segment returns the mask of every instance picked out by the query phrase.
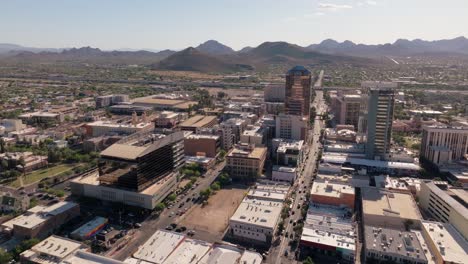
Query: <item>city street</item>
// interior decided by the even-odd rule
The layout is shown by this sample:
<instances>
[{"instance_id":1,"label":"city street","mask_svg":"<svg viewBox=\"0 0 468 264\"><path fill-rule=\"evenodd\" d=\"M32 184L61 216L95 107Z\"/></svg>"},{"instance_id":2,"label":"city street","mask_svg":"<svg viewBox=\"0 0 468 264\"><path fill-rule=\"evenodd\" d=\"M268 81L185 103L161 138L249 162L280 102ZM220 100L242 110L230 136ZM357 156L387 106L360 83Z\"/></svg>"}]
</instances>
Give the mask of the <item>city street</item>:
<instances>
[{"instance_id":1,"label":"city street","mask_svg":"<svg viewBox=\"0 0 468 264\"><path fill-rule=\"evenodd\" d=\"M307 149L305 154L306 158L304 162L304 168L293 186L295 193L290 197L292 200L292 208L290 211L290 217L286 218L284 223L285 225L283 233L289 236L279 236L280 242L273 243L273 245L270 249L270 253L266 263L282 264L280 263L295 263L295 253L291 251L289 245L290 241L294 240L294 227L298 220L302 219L301 210L307 194L310 190L315 174L317 157L321 143L319 141L321 130L324 126L321 116L326 109L323 96L323 91L319 90L316 90L316 96L314 101L311 106L315 107L317 112L313 128L309 132L309 136L312 137L312 145ZM323 71L321 71L319 80L316 82L321 84L321 77L323 77Z\"/></svg>"},{"instance_id":2,"label":"city street","mask_svg":"<svg viewBox=\"0 0 468 264\"><path fill-rule=\"evenodd\" d=\"M225 165L225 161L215 165L215 167L205 173L204 177L200 177L198 181L199 185L193 190L188 190L184 196L178 195L182 198L179 202L174 204L172 208L167 208L157 217L152 214L146 220L142 222L140 228L135 230L135 233L130 236L126 241L124 238L121 246L118 242L106 255L118 260L124 260L135 252L136 252L139 246L146 242L157 229L164 229L169 225L176 222L177 218L181 217L176 214L179 210L186 208L190 209L194 204L194 202L190 200L194 197L198 197L200 191L209 187L218 175L223 169ZM184 204L180 209L179 207L183 202ZM197 234L193 235L196 239ZM186 202L189 197L190 201Z\"/></svg>"}]
</instances>

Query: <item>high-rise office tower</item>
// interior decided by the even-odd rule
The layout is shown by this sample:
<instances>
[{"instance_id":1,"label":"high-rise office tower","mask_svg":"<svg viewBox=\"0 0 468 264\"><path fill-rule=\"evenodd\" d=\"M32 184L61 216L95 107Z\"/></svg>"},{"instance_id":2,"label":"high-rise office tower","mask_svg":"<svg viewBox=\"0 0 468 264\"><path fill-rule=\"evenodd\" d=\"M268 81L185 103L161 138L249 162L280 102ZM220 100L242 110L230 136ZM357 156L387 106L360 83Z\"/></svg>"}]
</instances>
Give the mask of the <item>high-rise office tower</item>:
<instances>
[{"instance_id":1,"label":"high-rise office tower","mask_svg":"<svg viewBox=\"0 0 468 264\"><path fill-rule=\"evenodd\" d=\"M389 159L391 140L395 93L396 83L386 82L362 82L362 88L364 88L364 94L367 93L367 101L364 119L366 124L364 126L367 132L366 154L366 158L370 159L385 160Z\"/></svg>"},{"instance_id":2,"label":"high-rise office tower","mask_svg":"<svg viewBox=\"0 0 468 264\"><path fill-rule=\"evenodd\" d=\"M309 116L310 110L310 100L311 78L311 72L302 66L295 66L287 72L286 78L285 105L285 113L289 115Z\"/></svg>"}]
</instances>

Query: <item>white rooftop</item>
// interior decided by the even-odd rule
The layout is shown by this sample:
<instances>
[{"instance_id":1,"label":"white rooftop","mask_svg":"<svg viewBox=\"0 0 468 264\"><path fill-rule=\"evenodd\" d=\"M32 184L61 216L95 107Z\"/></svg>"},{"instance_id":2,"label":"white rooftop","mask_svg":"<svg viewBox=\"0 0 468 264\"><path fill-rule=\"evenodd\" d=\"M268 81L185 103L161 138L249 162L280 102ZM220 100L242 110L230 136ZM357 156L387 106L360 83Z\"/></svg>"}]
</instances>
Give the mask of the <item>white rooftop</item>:
<instances>
[{"instance_id":1,"label":"white rooftop","mask_svg":"<svg viewBox=\"0 0 468 264\"><path fill-rule=\"evenodd\" d=\"M416 171L420 170L420 166L416 164L412 163L398 162L384 161L374 160L355 158L350 157L347 155L331 155L328 153L324 153L322 159L324 162L336 164L342 164L346 162L356 165L360 165L372 167L388 168L393 169L401 169L412 170Z\"/></svg>"},{"instance_id":2,"label":"white rooftop","mask_svg":"<svg viewBox=\"0 0 468 264\"><path fill-rule=\"evenodd\" d=\"M451 224L445 223L426 221L422 221L423 228L433 241L435 246L441 255L444 262L449 263L466 263L468 255L468 243L463 237Z\"/></svg>"},{"instance_id":3,"label":"white rooftop","mask_svg":"<svg viewBox=\"0 0 468 264\"><path fill-rule=\"evenodd\" d=\"M236 264L242 255L242 250L239 249L233 246L223 245L214 245L204 256L198 263L199 264Z\"/></svg>"},{"instance_id":4,"label":"white rooftop","mask_svg":"<svg viewBox=\"0 0 468 264\"><path fill-rule=\"evenodd\" d=\"M283 202L263 200L264 199L257 199L245 197L233 215L229 220L241 223L246 223L252 225L273 229L276 225L280 216L283 204Z\"/></svg>"},{"instance_id":5,"label":"white rooftop","mask_svg":"<svg viewBox=\"0 0 468 264\"><path fill-rule=\"evenodd\" d=\"M184 235L172 232L169 232L158 230L143 244L133 256L138 259L150 262L151 263L159 264L163 263L176 248L184 239Z\"/></svg>"},{"instance_id":6,"label":"white rooftop","mask_svg":"<svg viewBox=\"0 0 468 264\"><path fill-rule=\"evenodd\" d=\"M204 241L186 238L170 255L166 260L164 264L196 263L206 254L211 247L211 243L209 243Z\"/></svg>"}]
</instances>

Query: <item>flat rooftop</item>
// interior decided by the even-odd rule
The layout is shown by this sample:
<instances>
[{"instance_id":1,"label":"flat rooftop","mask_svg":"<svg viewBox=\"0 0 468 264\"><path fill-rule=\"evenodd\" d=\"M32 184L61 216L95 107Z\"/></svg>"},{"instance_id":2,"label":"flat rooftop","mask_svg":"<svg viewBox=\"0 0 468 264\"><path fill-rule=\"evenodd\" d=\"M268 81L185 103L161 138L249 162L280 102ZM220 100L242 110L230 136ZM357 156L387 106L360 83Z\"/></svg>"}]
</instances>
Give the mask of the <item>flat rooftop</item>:
<instances>
[{"instance_id":1,"label":"flat rooftop","mask_svg":"<svg viewBox=\"0 0 468 264\"><path fill-rule=\"evenodd\" d=\"M357 158L353 158L347 155L335 155L325 152L322 158L324 162L335 164L342 164L348 162L355 165L359 165L371 167L375 167L395 169L401 169L418 171L421 169L420 166L414 163L397 162L385 161L373 160Z\"/></svg>"},{"instance_id":2,"label":"flat rooftop","mask_svg":"<svg viewBox=\"0 0 468 264\"><path fill-rule=\"evenodd\" d=\"M199 264L237 264L242 255L242 250L233 246L223 245L214 245L203 257L198 263Z\"/></svg>"},{"instance_id":3,"label":"flat rooftop","mask_svg":"<svg viewBox=\"0 0 468 264\"><path fill-rule=\"evenodd\" d=\"M175 176L171 173L166 176L153 184L149 186L145 189L140 191L139 194L153 195L159 192L159 190L165 186L171 179L171 178ZM96 185L96 186L100 185L99 177L99 173L96 169L96 171L78 177L73 179L72 182L75 182L81 184ZM116 187L110 186L102 186L111 189ZM134 191L130 191L128 192L132 192Z\"/></svg>"},{"instance_id":4,"label":"flat rooftop","mask_svg":"<svg viewBox=\"0 0 468 264\"><path fill-rule=\"evenodd\" d=\"M315 204L311 203L309 207L304 225L303 232L301 236L301 242L310 243L322 244L334 247L346 249L352 251L355 249L355 230L349 209Z\"/></svg>"},{"instance_id":5,"label":"flat rooftop","mask_svg":"<svg viewBox=\"0 0 468 264\"><path fill-rule=\"evenodd\" d=\"M53 216L57 215L66 211L78 205L78 204L71 202L67 202L63 201L55 204L48 207L44 206L36 206L30 209L25 213L2 224L2 226L13 230L14 226L19 226L24 228L31 229L41 224Z\"/></svg>"},{"instance_id":6,"label":"flat rooftop","mask_svg":"<svg viewBox=\"0 0 468 264\"><path fill-rule=\"evenodd\" d=\"M179 245L170 255L163 264L197 263L211 248L211 243L199 240L185 238Z\"/></svg>"},{"instance_id":7,"label":"flat rooftop","mask_svg":"<svg viewBox=\"0 0 468 264\"><path fill-rule=\"evenodd\" d=\"M211 139L218 140L220 136L216 135L212 135L198 134L191 134L187 136L186 139Z\"/></svg>"},{"instance_id":8,"label":"flat rooftop","mask_svg":"<svg viewBox=\"0 0 468 264\"><path fill-rule=\"evenodd\" d=\"M203 127L213 122L217 122L217 117L215 116L210 116L196 115L184 121L180 124L180 127Z\"/></svg>"},{"instance_id":9,"label":"flat rooftop","mask_svg":"<svg viewBox=\"0 0 468 264\"><path fill-rule=\"evenodd\" d=\"M158 230L143 244L133 256L135 258L152 263L159 264L164 263L169 256L179 245L184 239L184 235L173 232L170 232Z\"/></svg>"},{"instance_id":10,"label":"flat rooftop","mask_svg":"<svg viewBox=\"0 0 468 264\"><path fill-rule=\"evenodd\" d=\"M119 261L99 255L88 252L82 250L78 250L72 255L61 262L63 264L124 264L124 262Z\"/></svg>"},{"instance_id":11,"label":"flat rooftop","mask_svg":"<svg viewBox=\"0 0 468 264\"><path fill-rule=\"evenodd\" d=\"M289 173L295 173L297 170L297 168L291 167L279 166L275 165L272 170L275 171Z\"/></svg>"},{"instance_id":12,"label":"flat rooftop","mask_svg":"<svg viewBox=\"0 0 468 264\"><path fill-rule=\"evenodd\" d=\"M279 202L245 197L233 215L229 220L241 223L246 223L252 225L273 229L276 225L280 216L283 205L283 202Z\"/></svg>"},{"instance_id":13,"label":"flat rooftop","mask_svg":"<svg viewBox=\"0 0 468 264\"><path fill-rule=\"evenodd\" d=\"M42 241L31 248L30 250L37 253L55 257L61 259L66 257L83 246L83 244L72 240L53 235Z\"/></svg>"},{"instance_id":14,"label":"flat rooftop","mask_svg":"<svg viewBox=\"0 0 468 264\"><path fill-rule=\"evenodd\" d=\"M416 259L422 262L428 261L424 253L424 249L419 241L415 232L411 231L404 231L396 229L385 228L369 226L364 226L365 245L366 249L381 252L387 252L384 254L392 254L401 255L409 258Z\"/></svg>"},{"instance_id":15,"label":"flat rooftop","mask_svg":"<svg viewBox=\"0 0 468 264\"><path fill-rule=\"evenodd\" d=\"M262 263L263 260L262 255L261 255L258 253L246 250L242 255L240 260L239 263L242 264L258 264Z\"/></svg>"},{"instance_id":16,"label":"flat rooftop","mask_svg":"<svg viewBox=\"0 0 468 264\"><path fill-rule=\"evenodd\" d=\"M444 201L451 207L458 212L466 219L468 218L468 209L450 195L448 191L445 191L441 189L436 185L435 185L433 181L426 181L422 183L422 184L426 185L430 190L430 191L434 193ZM466 193L465 191L463 196L461 197L465 197Z\"/></svg>"},{"instance_id":17,"label":"flat rooftop","mask_svg":"<svg viewBox=\"0 0 468 264\"><path fill-rule=\"evenodd\" d=\"M135 133L124 138L113 144L101 152L101 157L106 158L114 158L132 161L135 161L139 157L140 157L172 142L178 140L182 140L184 136L184 133L179 131L168 135L157 134L150 131L142 132Z\"/></svg>"},{"instance_id":18,"label":"flat rooftop","mask_svg":"<svg viewBox=\"0 0 468 264\"><path fill-rule=\"evenodd\" d=\"M426 221L422 221L422 224L425 231L433 241L435 246L441 255L444 262L449 263L466 263L467 258L468 254L468 243L463 237L451 224L445 223Z\"/></svg>"},{"instance_id":19,"label":"flat rooftop","mask_svg":"<svg viewBox=\"0 0 468 264\"><path fill-rule=\"evenodd\" d=\"M267 150L267 148L263 147L255 147L251 149L249 149L234 147L229 153L227 156L230 157L235 157L255 159L261 159L266 154Z\"/></svg>"},{"instance_id":20,"label":"flat rooftop","mask_svg":"<svg viewBox=\"0 0 468 264\"><path fill-rule=\"evenodd\" d=\"M417 206L411 194L387 191L388 190L371 187L367 187L365 188L361 188L362 201L362 205L364 214L374 215L389 216L397 216L404 219L411 219L418 220L422 219Z\"/></svg>"},{"instance_id":21,"label":"flat rooftop","mask_svg":"<svg viewBox=\"0 0 468 264\"><path fill-rule=\"evenodd\" d=\"M96 229L96 228L105 224L108 222L108 219L103 217L97 216L96 217L92 219L92 220L81 226L70 234L73 235L77 235L81 237L83 237L88 234L92 231Z\"/></svg>"},{"instance_id":22,"label":"flat rooftop","mask_svg":"<svg viewBox=\"0 0 468 264\"><path fill-rule=\"evenodd\" d=\"M150 122L144 123L146 122L140 122L134 125L135 124L129 123L119 123L112 121L105 121L99 120L101 121L95 121L87 124L87 126L96 127L100 127L119 128L142 128L149 127L153 125L154 124Z\"/></svg>"},{"instance_id":23,"label":"flat rooftop","mask_svg":"<svg viewBox=\"0 0 468 264\"><path fill-rule=\"evenodd\" d=\"M328 197L339 198L342 194L346 194L355 195L355 188L347 184L343 184L332 182L326 181L328 180L322 181L316 181L318 180L314 181L314 182L310 192L311 195L327 196Z\"/></svg>"}]
</instances>

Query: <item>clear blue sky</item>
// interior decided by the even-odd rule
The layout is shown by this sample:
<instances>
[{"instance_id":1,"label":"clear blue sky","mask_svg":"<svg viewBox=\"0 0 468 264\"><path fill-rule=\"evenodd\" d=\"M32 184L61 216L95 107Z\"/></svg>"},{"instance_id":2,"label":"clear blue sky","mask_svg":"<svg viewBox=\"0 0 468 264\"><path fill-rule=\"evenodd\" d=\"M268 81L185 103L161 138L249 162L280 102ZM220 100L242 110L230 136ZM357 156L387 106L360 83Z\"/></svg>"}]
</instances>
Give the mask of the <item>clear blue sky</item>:
<instances>
[{"instance_id":1,"label":"clear blue sky","mask_svg":"<svg viewBox=\"0 0 468 264\"><path fill-rule=\"evenodd\" d=\"M468 37L468 0L274 0L73 0L0 0L0 43L12 43L37 47L70 47L91 46L103 49L138 48L165 49L180 49L196 45L209 39L215 39L236 49L246 46L256 46L265 41L276 41L281 40L301 45L316 43L327 38L333 38L340 41L349 40L359 43L383 43L392 42L399 38L420 38L430 40L463 36Z\"/></svg>"}]
</instances>

